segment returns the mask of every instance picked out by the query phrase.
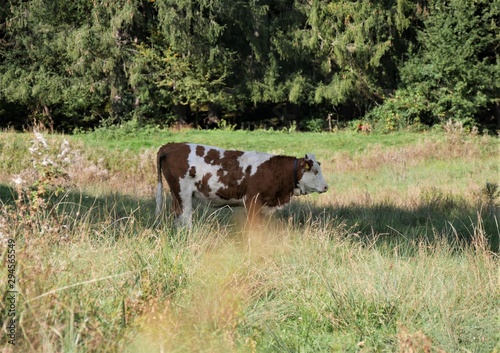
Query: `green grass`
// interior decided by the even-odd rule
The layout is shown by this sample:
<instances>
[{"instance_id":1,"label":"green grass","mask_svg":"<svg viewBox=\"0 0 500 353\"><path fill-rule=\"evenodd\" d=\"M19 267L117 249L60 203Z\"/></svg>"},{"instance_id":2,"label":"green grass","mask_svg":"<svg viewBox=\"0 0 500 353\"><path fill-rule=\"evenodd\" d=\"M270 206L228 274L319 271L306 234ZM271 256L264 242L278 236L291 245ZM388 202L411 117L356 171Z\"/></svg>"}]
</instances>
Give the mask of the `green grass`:
<instances>
[{"instance_id":1,"label":"green grass","mask_svg":"<svg viewBox=\"0 0 500 353\"><path fill-rule=\"evenodd\" d=\"M423 134L411 133L395 133L391 135L385 135L375 134L369 135L352 132L326 133L292 133L262 130L250 131L241 130L231 131L209 130L199 130L189 129L177 131L163 130L129 131L125 128L121 131L118 127L111 130L99 130L93 133L75 135L76 139L84 141L86 145L101 148L138 151L145 148L156 148L168 142L189 142L213 145L228 149L237 149L267 151L283 151L287 153L301 155L306 153L305 151L313 150L320 155L331 155L332 151L360 152L370 145L375 144L386 146L403 146L423 139ZM427 134L428 138L439 138L433 134Z\"/></svg>"},{"instance_id":2,"label":"green grass","mask_svg":"<svg viewBox=\"0 0 500 353\"><path fill-rule=\"evenodd\" d=\"M18 292L17 311L19 318L15 351L5 336L7 266L0 268L0 286L3 290L0 347L5 352L324 352L499 352L500 333L499 313L500 289L498 246L499 195L485 195L485 183L498 183L498 140L494 137L461 135L400 133L393 135L368 135L339 132L334 134L305 134L259 131L149 131L120 134L112 130L80 135L47 137L49 144L57 147L65 137L71 141L73 163L65 168L71 179L61 183L65 193L51 196L47 208L35 209L33 204L16 205L17 192L12 180L19 173L29 186L37 180L29 152L31 134L0 133L0 231L2 264L7 259L6 237L16 241ZM250 149L295 155L316 152L331 188L329 193L298 198L289 206L251 228L242 210L196 208L194 229L176 229L168 212L160 220L154 218L155 166L154 157L158 146L169 141L191 141L229 148Z\"/></svg>"}]
</instances>

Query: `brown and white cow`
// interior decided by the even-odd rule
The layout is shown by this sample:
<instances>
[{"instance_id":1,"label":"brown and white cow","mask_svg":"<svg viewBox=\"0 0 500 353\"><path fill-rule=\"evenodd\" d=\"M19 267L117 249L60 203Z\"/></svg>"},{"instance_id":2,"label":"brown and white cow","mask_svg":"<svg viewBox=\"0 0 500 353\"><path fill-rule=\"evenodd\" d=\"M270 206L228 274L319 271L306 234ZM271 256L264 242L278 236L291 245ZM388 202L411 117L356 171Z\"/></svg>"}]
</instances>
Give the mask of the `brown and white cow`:
<instances>
[{"instance_id":1,"label":"brown and white cow","mask_svg":"<svg viewBox=\"0 0 500 353\"><path fill-rule=\"evenodd\" d=\"M323 193L327 191L328 187L321 170L320 165L313 154L306 154L304 158L300 158L250 151L224 150L216 147L187 143L169 143L160 147L157 156L157 175L158 179L156 200L157 204L156 215L160 213L163 205L162 192L162 172L169 186L173 201L173 208L178 222L184 225L191 226L192 211L192 201L193 197L202 201L206 201L213 205L245 206L249 213L257 212L264 206L272 208L280 207L290 202L292 196L304 195L315 192Z\"/></svg>"}]
</instances>

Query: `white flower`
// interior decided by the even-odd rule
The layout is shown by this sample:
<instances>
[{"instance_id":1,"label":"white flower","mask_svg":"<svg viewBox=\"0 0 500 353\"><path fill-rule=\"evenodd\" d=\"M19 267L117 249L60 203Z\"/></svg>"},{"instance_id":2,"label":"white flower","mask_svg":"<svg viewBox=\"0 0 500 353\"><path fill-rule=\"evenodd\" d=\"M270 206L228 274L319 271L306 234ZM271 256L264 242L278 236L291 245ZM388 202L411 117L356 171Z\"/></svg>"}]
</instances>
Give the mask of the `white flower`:
<instances>
[{"instance_id":1,"label":"white flower","mask_svg":"<svg viewBox=\"0 0 500 353\"><path fill-rule=\"evenodd\" d=\"M46 149L48 149L48 145L45 139L42 134L38 132L34 132L36 140L33 142L37 142L39 143Z\"/></svg>"},{"instance_id":2,"label":"white flower","mask_svg":"<svg viewBox=\"0 0 500 353\"><path fill-rule=\"evenodd\" d=\"M64 158L70 151L70 148L69 143L65 138L61 144L60 149L61 152L56 156L60 159Z\"/></svg>"},{"instance_id":3,"label":"white flower","mask_svg":"<svg viewBox=\"0 0 500 353\"><path fill-rule=\"evenodd\" d=\"M18 186L23 184L25 181L19 176L21 175L17 175L16 178L15 178L11 180L15 183L14 184Z\"/></svg>"},{"instance_id":4,"label":"white flower","mask_svg":"<svg viewBox=\"0 0 500 353\"><path fill-rule=\"evenodd\" d=\"M46 156L45 156L42 162L40 163L44 166L48 166L48 165L52 166L57 164L55 163L51 160L51 159Z\"/></svg>"}]
</instances>

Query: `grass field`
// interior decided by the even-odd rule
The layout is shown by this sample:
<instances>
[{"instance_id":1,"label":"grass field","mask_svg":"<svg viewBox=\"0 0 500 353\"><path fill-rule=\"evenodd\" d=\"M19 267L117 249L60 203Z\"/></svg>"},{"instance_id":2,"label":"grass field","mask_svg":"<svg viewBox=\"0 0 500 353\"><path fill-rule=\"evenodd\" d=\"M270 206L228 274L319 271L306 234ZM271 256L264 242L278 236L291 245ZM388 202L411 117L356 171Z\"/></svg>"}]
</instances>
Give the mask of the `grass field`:
<instances>
[{"instance_id":1,"label":"grass field","mask_svg":"<svg viewBox=\"0 0 500 353\"><path fill-rule=\"evenodd\" d=\"M0 285L2 290L0 350L7 352L452 352L500 352L500 272L498 252L500 234L499 155L500 144L497 137L470 134L453 125L444 132L382 135L345 132L326 134L255 131L177 131L112 129L70 136L0 133L0 235L2 262ZM249 149L300 156L312 152L316 154L330 187L329 193L295 198L292 204L250 228L242 209L197 207L193 229L176 229L168 212L159 220L154 218L155 156L158 146L171 141L198 142L228 148ZM15 324L15 347L9 341L9 311L12 307L7 285L16 277ZM15 249L15 272L8 272L9 249Z\"/></svg>"}]
</instances>

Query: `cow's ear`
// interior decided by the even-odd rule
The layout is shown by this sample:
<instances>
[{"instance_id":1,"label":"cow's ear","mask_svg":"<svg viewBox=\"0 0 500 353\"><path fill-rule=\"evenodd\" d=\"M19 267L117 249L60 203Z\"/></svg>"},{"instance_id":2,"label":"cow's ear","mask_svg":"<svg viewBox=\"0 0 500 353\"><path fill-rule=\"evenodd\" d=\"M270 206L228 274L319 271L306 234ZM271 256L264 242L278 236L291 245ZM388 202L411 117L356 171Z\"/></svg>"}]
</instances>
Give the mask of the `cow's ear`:
<instances>
[{"instance_id":1,"label":"cow's ear","mask_svg":"<svg viewBox=\"0 0 500 353\"><path fill-rule=\"evenodd\" d=\"M304 159L306 160L304 161L316 161L316 158L314 154L310 153L308 153L309 154L306 154Z\"/></svg>"},{"instance_id":2,"label":"cow's ear","mask_svg":"<svg viewBox=\"0 0 500 353\"><path fill-rule=\"evenodd\" d=\"M304 162L305 162L304 165L304 171L309 171L313 166L313 161L308 159L305 159Z\"/></svg>"}]
</instances>

